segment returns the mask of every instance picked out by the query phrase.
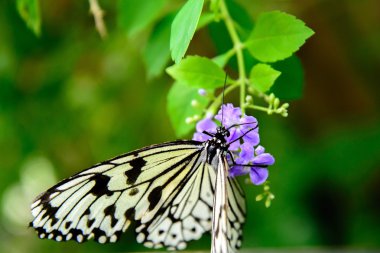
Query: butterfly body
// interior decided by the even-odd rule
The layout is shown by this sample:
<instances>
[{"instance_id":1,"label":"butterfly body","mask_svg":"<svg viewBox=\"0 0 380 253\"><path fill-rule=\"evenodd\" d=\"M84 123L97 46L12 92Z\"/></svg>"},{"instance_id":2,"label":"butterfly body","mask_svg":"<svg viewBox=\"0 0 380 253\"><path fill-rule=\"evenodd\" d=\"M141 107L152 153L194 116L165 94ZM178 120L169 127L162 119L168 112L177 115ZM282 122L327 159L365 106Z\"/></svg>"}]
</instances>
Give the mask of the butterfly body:
<instances>
[{"instance_id":1,"label":"butterfly body","mask_svg":"<svg viewBox=\"0 0 380 253\"><path fill-rule=\"evenodd\" d=\"M220 249L214 249L213 253L231 252L240 247L241 242L242 226L245 220L245 204L244 193L235 179L228 177L228 166L226 156L229 148L224 137L230 133L223 127L219 127L216 134L210 134L210 138L207 142L189 141L177 141L149 146L98 164L59 183L37 197L31 207L33 219L30 225L35 228L40 237L61 241L74 240L81 242L92 239L101 243L117 241L128 228L132 221L136 222L137 241L151 248L165 247L170 250L181 250L186 248L188 241L199 239L204 233L209 232L214 228L223 228L219 230L213 229L213 239L217 236L217 243L222 245Z\"/></svg>"}]
</instances>

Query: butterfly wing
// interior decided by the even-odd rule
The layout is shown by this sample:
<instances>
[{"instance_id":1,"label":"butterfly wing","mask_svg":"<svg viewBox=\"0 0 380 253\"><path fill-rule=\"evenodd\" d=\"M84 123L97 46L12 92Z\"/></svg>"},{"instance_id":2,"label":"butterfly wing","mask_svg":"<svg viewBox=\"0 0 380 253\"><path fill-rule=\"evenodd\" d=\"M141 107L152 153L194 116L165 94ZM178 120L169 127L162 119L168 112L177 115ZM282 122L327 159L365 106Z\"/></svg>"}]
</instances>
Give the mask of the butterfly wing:
<instances>
[{"instance_id":1,"label":"butterfly wing","mask_svg":"<svg viewBox=\"0 0 380 253\"><path fill-rule=\"evenodd\" d=\"M31 207L34 218L30 225L37 230L40 238L54 239L58 241L75 240L79 242L92 239L101 243L117 241L122 233L126 231L132 221L137 221L137 241L148 247L159 248L164 246L170 249L185 249L187 241L198 239L206 232L211 231L211 222L216 175L213 167L206 162L207 152L201 143L192 141L180 141L150 146L98 164L61 182L40 195L34 202ZM234 249L240 247L241 228L245 218L245 203L243 191L235 179L227 178L227 185L229 210L227 227L231 228L231 235L227 238Z\"/></svg>"},{"instance_id":2,"label":"butterfly wing","mask_svg":"<svg viewBox=\"0 0 380 253\"><path fill-rule=\"evenodd\" d=\"M211 253L233 253L241 246L242 230L242 226L245 220L245 203L244 194L237 181L234 179L228 177L229 166L225 156L219 154L219 159L216 179L215 184L214 207L213 211L212 232L212 246Z\"/></svg>"},{"instance_id":3,"label":"butterfly wing","mask_svg":"<svg viewBox=\"0 0 380 253\"><path fill-rule=\"evenodd\" d=\"M133 220L137 220L143 223L153 220L157 213L162 213L162 206L179 194L182 187L187 184L197 167L192 165L199 160L203 149L201 143L193 141L179 141L150 146L98 164L61 182L40 195L30 207L34 218L30 225L36 229L40 238L54 239L58 241L74 240L81 242L92 238L101 243L118 241L121 233L125 231Z\"/></svg>"}]
</instances>

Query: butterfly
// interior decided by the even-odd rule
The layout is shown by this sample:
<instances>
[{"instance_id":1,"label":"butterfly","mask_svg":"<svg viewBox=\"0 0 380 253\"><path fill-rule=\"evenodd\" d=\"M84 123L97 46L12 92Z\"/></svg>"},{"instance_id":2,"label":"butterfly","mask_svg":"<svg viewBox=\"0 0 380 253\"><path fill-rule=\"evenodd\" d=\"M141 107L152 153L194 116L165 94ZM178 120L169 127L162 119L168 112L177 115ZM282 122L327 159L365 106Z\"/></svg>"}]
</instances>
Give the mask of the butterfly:
<instances>
[{"instance_id":1,"label":"butterfly","mask_svg":"<svg viewBox=\"0 0 380 253\"><path fill-rule=\"evenodd\" d=\"M31 205L33 220L30 224L36 231L40 237L60 241L74 240L80 242L93 239L99 243L116 242L134 221L135 223L136 241L150 248L158 248L165 247L169 250L184 250L189 241L199 239L204 233L212 232L212 253L228 253L235 252L241 247L242 233L246 212L244 192L236 179L228 175L230 158L232 158L226 138L229 134L229 128L218 126L215 133L204 132L210 137L207 141L182 140L153 145L125 154L97 164L62 181L39 195Z\"/></svg>"}]
</instances>

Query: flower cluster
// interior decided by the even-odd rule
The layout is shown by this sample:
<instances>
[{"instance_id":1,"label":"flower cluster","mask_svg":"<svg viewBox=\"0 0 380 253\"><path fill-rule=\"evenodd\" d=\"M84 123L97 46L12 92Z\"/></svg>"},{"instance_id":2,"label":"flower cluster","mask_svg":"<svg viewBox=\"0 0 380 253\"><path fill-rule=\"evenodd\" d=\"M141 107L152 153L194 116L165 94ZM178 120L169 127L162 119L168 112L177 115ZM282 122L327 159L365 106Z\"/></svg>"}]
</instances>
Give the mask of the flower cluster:
<instances>
[{"instance_id":1,"label":"flower cluster","mask_svg":"<svg viewBox=\"0 0 380 253\"><path fill-rule=\"evenodd\" d=\"M232 177L249 174L252 183L258 185L264 183L268 177L268 173L267 166L274 164L274 159L272 155L268 153L265 153L265 149L259 145L260 139L258 131L258 123L255 117L244 115L239 107L235 107L231 104L222 105L222 107L218 114L213 118L228 129L231 135L226 138L227 143L230 143L229 150L232 153L233 157L227 157L231 166L229 173ZM212 117L206 117L206 118L198 122L196 126L196 132L194 133L193 140L202 141L206 141L211 137L202 132L216 133L217 124Z\"/></svg>"}]
</instances>

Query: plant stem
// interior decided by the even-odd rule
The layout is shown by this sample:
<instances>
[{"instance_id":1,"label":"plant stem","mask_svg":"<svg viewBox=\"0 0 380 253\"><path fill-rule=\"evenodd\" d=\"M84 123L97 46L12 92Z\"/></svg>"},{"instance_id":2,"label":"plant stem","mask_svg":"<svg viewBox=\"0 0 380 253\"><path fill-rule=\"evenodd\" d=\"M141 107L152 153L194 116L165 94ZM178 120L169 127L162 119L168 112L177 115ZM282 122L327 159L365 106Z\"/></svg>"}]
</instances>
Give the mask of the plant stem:
<instances>
[{"instance_id":1,"label":"plant stem","mask_svg":"<svg viewBox=\"0 0 380 253\"><path fill-rule=\"evenodd\" d=\"M246 76L244 60L243 55L243 50L242 50L244 46L240 39L238 35L232 18L231 17L224 0L220 0L219 2L222 19L224 20L226 27L233 43L233 44L236 54L238 66L239 77L237 81L237 82L240 86L240 106L243 113L244 113L245 107L244 109L246 86L245 88L246 82L244 81L248 78Z\"/></svg>"},{"instance_id":2,"label":"plant stem","mask_svg":"<svg viewBox=\"0 0 380 253\"><path fill-rule=\"evenodd\" d=\"M266 107L264 107L256 105L247 105L244 107L254 109L256 110L263 111L268 113L269 109Z\"/></svg>"},{"instance_id":3,"label":"plant stem","mask_svg":"<svg viewBox=\"0 0 380 253\"><path fill-rule=\"evenodd\" d=\"M215 115L216 112L220 106L222 102L223 93L220 93L215 99L209 107L206 113L206 115ZM237 83L233 83L224 90L224 94L226 95L227 94L236 88L238 85Z\"/></svg>"}]
</instances>

